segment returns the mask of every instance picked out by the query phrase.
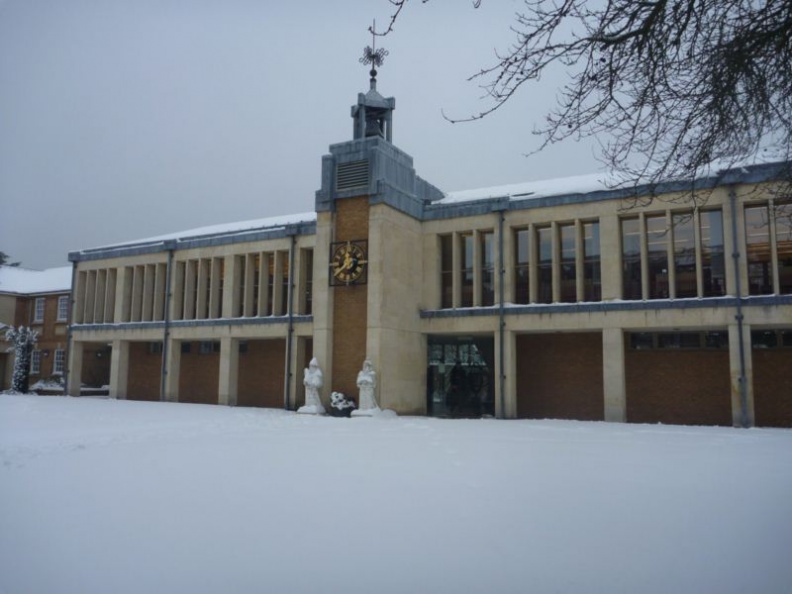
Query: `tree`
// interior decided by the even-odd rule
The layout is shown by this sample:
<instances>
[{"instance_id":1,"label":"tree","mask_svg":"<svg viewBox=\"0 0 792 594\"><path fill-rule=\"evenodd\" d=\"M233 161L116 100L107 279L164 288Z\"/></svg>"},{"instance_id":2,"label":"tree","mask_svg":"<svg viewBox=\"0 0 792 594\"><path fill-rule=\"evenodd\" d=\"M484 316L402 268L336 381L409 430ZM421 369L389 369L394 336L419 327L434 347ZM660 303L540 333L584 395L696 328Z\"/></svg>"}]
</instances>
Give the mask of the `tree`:
<instances>
[{"instance_id":1,"label":"tree","mask_svg":"<svg viewBox=\"0 0 792 594\"><path fill-rule=\"evenodd\" d=\"M38 338L38 332L28 327L22 326L18 328L10 327L6 329L5 334L6 341L12 343L12 347L7 350L14 351L15 356L12 380L12 390L19 393L27 393L29 386L29 378L31 358L33 348Z\"/></svg>"},{"instance_id":2,"label":"tree","mask_svg":"<svg viewBox=\"0 0 792 594\"><path fill-rule=\"evenodd\" d=\"M15 267L20 265L20 262L16 262L12 263L9 262L10 256L5 253L1 251L0 252L0 266L11 266Z\"/></svg>"},{"instance_id":3,"label":"tree","mask_svg":"<svg viewBox=\"0 0 792 594\"><path fill-rule=\"evenodd\" d=\"M535 131L544 138L541 147L569 138L593 137L600 141L602 161L612 169L635 181L655 182L671 178L694 178L715 168L732 166L763 151L772 153L772 160L789 161L792 138L792 1L783 0L525 0L521 11L516 14L511 46L497 55L494 64L477 72L469 80L480 81L490 102L481 112L456 121L478 120L496 111L528 83L536 82L553 67L564 67L570 79L559 92L558 104ZM396 9L383 36L391 32L400 13L410 0L388 0Z\"/></svg>"}]
</instances>

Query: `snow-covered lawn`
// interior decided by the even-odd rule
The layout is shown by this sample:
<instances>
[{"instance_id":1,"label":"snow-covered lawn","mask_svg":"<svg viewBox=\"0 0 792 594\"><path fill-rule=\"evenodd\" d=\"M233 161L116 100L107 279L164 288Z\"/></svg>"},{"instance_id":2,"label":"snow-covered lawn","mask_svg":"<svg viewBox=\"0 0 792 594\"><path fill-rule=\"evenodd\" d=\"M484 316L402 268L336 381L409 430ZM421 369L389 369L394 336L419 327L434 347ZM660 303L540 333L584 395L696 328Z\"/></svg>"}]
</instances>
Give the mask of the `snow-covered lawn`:
<instances>
[{"instance_id":1,"label":"snow-covered lawn","mask_svg":"<svg viewBox=\"0 0 792 594\"><path fill-rule=\"evenodd\" d=\"M0 395L0 590L3 594L438 593L779 593L792 591L792 430L678 427L549 421L443 420L426 418L352 419L306 417L283 411L180 404L128 402L94 398L40 397Z\"/></svg>"}]
</instances>

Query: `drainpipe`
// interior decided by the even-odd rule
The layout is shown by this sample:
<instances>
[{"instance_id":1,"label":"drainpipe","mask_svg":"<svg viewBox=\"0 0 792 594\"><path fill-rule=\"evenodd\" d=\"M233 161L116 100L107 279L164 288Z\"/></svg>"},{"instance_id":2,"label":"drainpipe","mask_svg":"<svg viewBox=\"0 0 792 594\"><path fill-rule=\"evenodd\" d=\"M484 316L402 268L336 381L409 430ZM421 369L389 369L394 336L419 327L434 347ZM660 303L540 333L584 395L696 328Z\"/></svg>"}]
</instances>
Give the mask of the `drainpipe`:
<instances>
[{"instance_id":1,"label":"drainpipe","mask_svg":"<svg viewBox=\"0 0 792 594\"><path fill-rule=\"evenodd\" d=\"M499 364L500 388L499 392L500 414L499 418L506 419L505 404L506 380L504 354L505 348L505 288L504 284L505 280L504 253L504 233L505 213L508 207L509 196L500 202L498 213L499 245L498 249L499 255L498 265L499 283L499 350L500 354L499 359Z\"/></svg>"},{"instance_id":2,"label":"drainpipe","mask_svg":"<svg viewBox=\"0 0 792 594\"><path fill-rule=\"evenodd\" d=\"M67 328L67 348L66 350L68 363L65 367L63 376L64 386L64 395L67 395L71 363L71 357L73 345L73 335L72 326L73 318L72 311L75 305L74 296L75 286L77 274L77 260L73 260L73 265L69 300L70 302L69 314L70 318ZM76 396L80 396L79 392Z\"/></svg>"},{"instance_id":3,"label":"drainpipe","mask_svg":"<svg viewBox=\"0 0 792 594\"><path fill-rule=\"evenodd\" d=\"M736 295L736 318L738 330L740 373L738 380L740 396L740 421L742 428L750 427L748 416L746 364L745 365L744 330L743 323L741 279L739 261L740 255L738 246L736 190L733 185L729 187L729 195L732 224L732 235L733 249L732 256L734 268Z\"/></svg>"},{"instance_id":4,"label":"drainpipe","mask_svg":"<svg viewBox=\"0 0 792 594\"><path fill-rule=\"evenodd\" d=\"M289 280L287 296L288 330L287 328L284 387L284 410L289 410L290 392L291 360L294 327L293 304L294 283L295 279L295 261L296 235L293 230L290 234L291 242L289 256Z\"/></svg>"},{"instance_id":5,"label":"drainpipe","mask_svg":"<svg viewBox=\"0 0 792 594\"><path fill-rule=\"evenodd\" d=\"M166 285L165 292L164 317L163 345L162 352L160 395L160 401L164 401L166 394L166 383L168 371L169 335L170 337L170 314L172 294L172 285L173 265L175 246L175 242L166 242L166 246L168 250L168 257L166 271Z\"/></svg>"}]
</instances>

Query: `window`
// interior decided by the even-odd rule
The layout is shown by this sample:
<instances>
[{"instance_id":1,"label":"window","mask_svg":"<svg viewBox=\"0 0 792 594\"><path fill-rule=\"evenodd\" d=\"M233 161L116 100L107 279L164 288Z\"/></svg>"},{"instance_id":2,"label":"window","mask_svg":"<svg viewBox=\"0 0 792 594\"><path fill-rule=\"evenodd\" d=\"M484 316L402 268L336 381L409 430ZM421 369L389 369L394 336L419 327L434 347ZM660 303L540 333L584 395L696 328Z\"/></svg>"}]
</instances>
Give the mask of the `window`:
<instances>
[{"instance_id":1,"label":"window","mask_svg":"<svg viewBox=\"0 0 792 594\"><path fill-rule=\"evenodd\" d=\"M745 207L745 224L749 295L773 294L773 287L771 262L769 210L767 205Z\"/></svg>"},{"instance_id":2,"label":"window","mask_svg":"<svg viewBox=\"0 0 792 594\"><path fill-rule=\"evenodd\" d=\"M474 240L472 232L460 236L462 257L461 284L461 307L470 307L474 306L473 295L474 259Z\"/></svg>"},{"instance_id":3,"label":"window","mask_svg":"<svg viewBox=\"0 0 792 594\"><path fill-rule=\"evenodd\" d=\"M792 201L776 202L775 207L776 241L776 245L778 265L779 287L779 293L787 294L792 292Z\"/></svg>"},{"instance_id":4,"label":"window","mask_svg":"<svg viewBox=\"0 0 792 594\"><path fill-rule=\"evenodd\" d=\"M622 296L625 300L642 299L641 264L640 233L639 219L636 217L622 219L621 224L622 256L622 277L623 281Z\"/></svg>"},{"instance_id":5,"label":"window","mask_svg":"<svg viewBox=\"0 0 792 594\"><path fill-rule=\"evenodd\" d=\"M453 235L444 235L439 238L440 242L441 264L441 308L453 308Z\"/></svg>"},{"instance_id":6,"label":"window","mask_svg":"<svg viewBox=\"0 0 792 594\"><path fill-rule=\"evenodd\" d=\"M722 296L726 294L724 246L722 214L718 209L713 211L703 211L700 216L701 254L701 262L703 282L703 296L708 297Z\"/></svg>"},{"instance_id":7,"label":"window","mask_svg":"<svg viewBox=\"0 0 792 594\"><path fill-rule=\"evenodd\" d=\"M669 297L668 258L668 232L665 215L654 215L645 217L647 241L647 252L649 283L649 299L660 299Z\"/></svg>"},{"instance_id":8,"label":"window","mask_svg":"<svg viewBox=\"0 0 792 594\"><path fill-rule=\"evenodd\" d=\"M220 343L216 341L201 341L199 350L200 354L220 353Z\"/></svg>"},{"instance_id":9,"label":"window","mask_svg":"<svg viewBox=\"0 0 792 594\"><path fill-rule=\"evenodd\" d=\"M628 217L621 220L622 258L622 298L627 299L654 299L706 297L721 296L725 294L725 269L722 214L720 210L703 211L698 215L691 210L669 214L646 215L642 226L640 217ZM648 281L644 295L644 280Z\"/></svg>"},{"instance_id":10,"label":"window","mask_svg":"<svg viewBox=\"0 0 792 594\"><path fill-rule=\"evenodd\" d=\"M584 301L601 301L601 275L600 242L599 221L583 223L583 279L584 283L583 292Z\"/></svg>"},{"instance_id":11,"label":"window","mask_svg":"<svg viewBox=\"0 0 792 594\"><path fill-rule=\"evenodd\" d=\"M538 274L537 276L538 286L537 303L552 303L553 299L552 290L552 230L550 226L537 228L536 241L536 249L538 257Z\"/></svg>"},{"instance_id":12,"label":"window","mask_svg":"<svg viewBox=\"0 0 792 594\"><path fill-rule=\"evenodd\" d=\"M33 323L41 323L44 321L45 309L45 298L41 297L35 299L34 308L34 314Z\"/></svg>"},{"instance_id":13,"label":"window","mask_svg":"<svg viewBox=\"0 0 792 594\"><path fill-rule=\"evenodd\" d=\"M673 252L675 277L674 292L673 296L680 298L689 298L698 296L696 273L696 262L693 212L687 213L672 214L673 237Z\"/></svg>"},{"instance_id":14,"label":"window","mask_svg":"<svg viewBox=\"0 0 792 594\"><path fill-rule=\"evenodd\" d=\"M62 348L56 349L54 354L53 371L53 375L58 375L63 374L65 367L65 352Z\"/></svg>"},{"instance_id":15,"label":"window","mask_svg":"<svg viewBox=\"0 0 792 594\"><path fill-rule=\"evenodd\" d=\"M788 348L792 347L792 329L785 329L783 330L753 330L751 333L752 349L771 349Z\"/></svg>"},{"instance_id":16,"label":"window","mask_svg":"<svg viewBox=\"0 0 792 594\"><path fill-rule=\"evenodd\" d=\"M57 321L65 321L68 319L69 311L69 296L59 296L58 301Z\"/></svg>"},{"instance_id":17,"label":"window","mask_svg":"<svg viewBox=\"0 0 792 594\"><path fill-rule=\"evenodd\" d=\"M530 300L529 291L529 248L530 242L529 229L519 229L514 232L515 242L515 250L514 299L515 303L527 304Z\"/></svg>"},{"instance_id":18,"label":"window","mask_svg":"<svg viewBox=\"0 0 792 594\"><path fill-rule=\"evenodd\" d=\"M494 303L494 233L490 231L480 233L481 263L481 306L492 306Z\"/></svg>"},{"instance_id":19,"label":"window","mask_svg":"<svg viewBox=\"0 0 792 594\"><path fill-rule=\"evenodd\" d=\"M560 302L573 302L577 301L576 281L577 274L576 267L576 229L574 224L565 224L559 226L560 246Z\"/></svg>"},{"instance_id":20,"label":"window","mask_svg":"<svg viewBox=\"0 0 792 594\"><path fill-rule=\"evenodd\" d=\"M307 315L312 314L313 276L313 250L303 250L304 263L304 298L302 312Z\"/></svg>"},{"instance_id":21,"label":"window","mask_svg":"<svg viewBox=\"0 0 792 594\"><path fill-rule=\"evenodd\" d=\"M30 367L30 374L36 375L40 374L41 361L41 357L42 353L40 350L33 350L31 354Z\"/></svg>"},{"instance_id":22,"label":"window","mask_svg":"<svg viewBox=\"0 0 792 594\"><path fill-rule=\"evenodd\" d=\"M158 354L162 354L163 350L163 342L149 342L147 350L148 350L148 354L152 354L153 355ZM185 343L188 344L190 343Z\"/></svg>"},{"instance_id":23,"label":"window","mask_svg":"<svg viewBox=\"0 0 792 594\"><path fill-rule=\"evenodd\" d=\"M651 350L658 349L662 350L717 349L728 349L728 333L724 331L712 331L708 332L663 332L657 333L645 332L629 333L628 345L631 350Z\"/></svg>"}]
</instances>

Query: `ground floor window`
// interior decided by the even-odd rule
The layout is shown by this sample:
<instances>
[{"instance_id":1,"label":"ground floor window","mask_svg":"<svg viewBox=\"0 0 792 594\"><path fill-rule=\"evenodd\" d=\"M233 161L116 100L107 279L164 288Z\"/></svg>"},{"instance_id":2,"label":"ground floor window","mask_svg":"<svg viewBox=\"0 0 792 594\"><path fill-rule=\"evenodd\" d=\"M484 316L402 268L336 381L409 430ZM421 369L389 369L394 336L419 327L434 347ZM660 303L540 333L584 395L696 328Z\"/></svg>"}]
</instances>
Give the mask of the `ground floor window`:
<instances>
[{"instance_id":1,"label":"ground floor window","mask_svg":"<svg viewBox=\"0 0 792 594\"><path fill-rule=\"evenodd\" d=\"M428 338L427 411L430 416L451 417L471 417L494 416L494 341L493 337L447 336L435 336Z\"/></svg>"}]
</instances>

